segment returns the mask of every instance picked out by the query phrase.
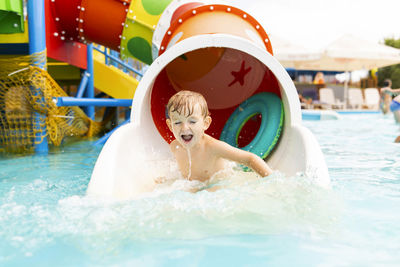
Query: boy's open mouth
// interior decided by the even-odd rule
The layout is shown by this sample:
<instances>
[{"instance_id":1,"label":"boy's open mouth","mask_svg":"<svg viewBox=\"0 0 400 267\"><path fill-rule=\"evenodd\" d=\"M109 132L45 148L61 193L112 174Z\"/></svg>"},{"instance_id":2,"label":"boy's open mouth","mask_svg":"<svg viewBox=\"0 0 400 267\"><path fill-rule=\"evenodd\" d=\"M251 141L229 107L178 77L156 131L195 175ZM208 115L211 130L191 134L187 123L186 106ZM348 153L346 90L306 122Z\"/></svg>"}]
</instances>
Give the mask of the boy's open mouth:
<instances>
[{"instance_id":1,"label":"boy's open mouth","mask_svg":"<svg viewBox=\"0 0 400 267\"><path fill-rule=\"evenodd\" d=\"M192 134L189 134L185 135L181 135L181 138L186 142L190 142L192 140L193 136Z\"/></svg>"}]
</instances>

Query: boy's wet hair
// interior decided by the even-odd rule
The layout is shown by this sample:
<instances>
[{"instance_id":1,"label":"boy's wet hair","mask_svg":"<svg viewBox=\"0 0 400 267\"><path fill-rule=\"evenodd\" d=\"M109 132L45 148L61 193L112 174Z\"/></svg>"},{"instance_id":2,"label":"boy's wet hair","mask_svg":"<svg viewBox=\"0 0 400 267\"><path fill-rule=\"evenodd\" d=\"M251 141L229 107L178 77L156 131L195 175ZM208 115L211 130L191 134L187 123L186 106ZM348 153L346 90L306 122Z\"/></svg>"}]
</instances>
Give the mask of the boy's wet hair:
<instances>
[{"instance_id":1,"label":"boy's wet hair","mask_svg":"<svg viewBox=\"0 0 400 267\"><path fill-rule=\"evenodd\" d=\"M191 91L183 90L173 95L169 100L167 106L167 113L168 117L171 112L177 112L180 114L184 114L190 116L193 112L195 105L198 104L200 105L202 115L205 118L210 115L207 103L204 97L199 93Z\"/></svg>"},{"instance_id":2,"label":"boy's wet hair","mask_svg":"<svg viewBox=\"0 0 400 267\"><path fill-rule=\"evenodd\" d=\"M390 87L392 83L393 82L389 79L385 79L383 83L383 86L386 87Z\"/></svg>"}]
</instances>

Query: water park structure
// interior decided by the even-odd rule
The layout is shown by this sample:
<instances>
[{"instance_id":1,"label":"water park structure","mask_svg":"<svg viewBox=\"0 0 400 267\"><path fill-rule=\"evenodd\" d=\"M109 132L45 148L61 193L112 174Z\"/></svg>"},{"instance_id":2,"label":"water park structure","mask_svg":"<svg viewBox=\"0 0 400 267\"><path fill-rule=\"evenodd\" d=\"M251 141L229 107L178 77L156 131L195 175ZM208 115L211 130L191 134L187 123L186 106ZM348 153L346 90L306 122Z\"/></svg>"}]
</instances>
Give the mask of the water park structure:
<instances>
[{"instance_id":1,"label":"water park structure","mask_svg":"<svg viewBox=\"0 0 400 267\"><path fill-rule=\"evenodd\" d=\"M2 77L17 77L26 83L7 87L3 97L5 105L3 125L12 123L7 118L13 105L7 104L8 99L30 103L30 119L20 128L3 130L2 139L12 140L17 132L25 132L27 137L36 141L24 143L34 144L35 152L47 151L48 135L52 141L63 132L67 135L93 135L100 133L102 124L94 121L94 105L113 106L132 106L130 121L114 131L104 146L95 166L88 189L89 195L123 198L130 198L147 191L151 185L145 175L137 175L139 166L152 161L155 157L170 158L168 144L173 139L165 123L165 106L169 98L177 91L185 89L203 93L208 103L213 119L213 124L208 131L210 135L257 154L265 159L271 167L288 175L304 172L321 186L329 187L329 174L320 147L312 133L302 125L300 105L295 86L286 71L273 56L273 47L263 27L249 14L233 6L211 2L168 1L88 0L30 0L27 7L28 15L28 25L20 34L26 36L29 28L29 42L9 41L3 33L0 37L1 50L13 55L30 54L28 64L19 62L16 67L9 67ZM47 57L61 64L66 63L83 71L80 87L73 99L64 92L45 70ZM113 67L106 64L108 60L119 60L116 55L100 54L94 43L115 51L123 58L129 57L150 65L140 81ZM114 99L99 99L94 96L94 88ZM142 76L141 71L124 65L130 71ZM28 110L12 110L19 116ZM86 115L76 106L86 106ZM16 62L15 57L7 56L8 61ZM78 134L74 129L85 129ZM46 88L53 88L48 94Z\"/></svg>"}]
</instances>

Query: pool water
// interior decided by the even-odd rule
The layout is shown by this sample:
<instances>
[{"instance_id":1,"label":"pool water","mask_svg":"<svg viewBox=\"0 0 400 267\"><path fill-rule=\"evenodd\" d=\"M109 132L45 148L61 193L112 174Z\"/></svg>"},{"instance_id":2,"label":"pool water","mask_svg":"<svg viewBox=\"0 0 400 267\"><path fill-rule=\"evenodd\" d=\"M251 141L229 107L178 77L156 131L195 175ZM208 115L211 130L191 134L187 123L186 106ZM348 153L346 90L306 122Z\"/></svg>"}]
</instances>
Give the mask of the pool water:
<instances>
[{"instance_id":1,"label":"pool water","mask_svg":"<svg viewBox=\"0 0 400 267\"><path fill-rule=\"evenodd\" d=\"M202 191L194 194L180 190L174 190L140 199L116 202L86 197L85 193L93 166L101 149L91 146L92 142L80 142L62 148L45 156L3 157L0 162L0 266L7 266L247 266L398 266L400 262L400 153L400 145L392 143L399 131L392 117L379 114L362 114L358 115L345 115L339 121L304 121L305 126L314 133L320 144L329 168L332 184L332 191L314 186L302 173L292 178L275 172L271 177L256 180L249 173L228 179L229 186L215 192Z\"/></svg>"}]
</instances>

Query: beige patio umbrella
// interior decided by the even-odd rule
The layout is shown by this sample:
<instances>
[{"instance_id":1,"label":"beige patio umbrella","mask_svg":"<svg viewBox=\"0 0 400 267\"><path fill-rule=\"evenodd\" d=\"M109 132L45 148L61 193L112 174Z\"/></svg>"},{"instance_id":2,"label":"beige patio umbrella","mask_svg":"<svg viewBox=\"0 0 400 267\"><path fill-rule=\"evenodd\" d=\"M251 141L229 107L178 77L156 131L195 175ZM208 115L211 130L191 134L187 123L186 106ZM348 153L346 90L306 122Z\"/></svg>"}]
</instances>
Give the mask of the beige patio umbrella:
<instances>
[{"instance_id":1,"label":"beige patio umbrella","mask_svg":"<svg viewBox=\"0 0 400 267\"><path fill-rule=\"evenodd\" d=\"M312 62L320 59L321 53L304 47L287 40L275 34L269 34L269 36L273 50L274 56L285 68L296 68L297 63L303 63Z\"/></svg>"},{"instance_id":2,"label":"beige patio umbrella","mask_svg":"<svg viewBox=\"0 0 400 267\"><path fill-rule=\"evenodd\" d=\"M314 60L297 60L294 65L296 69L303 70L321 70L344 71L351 71L364 69L368 70L372 69L400 63L400 49L398 49L384 45L360 39L351 35L345 35L323 48L318 59Z\"/></svg>"},{"instance_id":3,"label":"beige patio umbrella","mask_svg":"<svg viewBox=\"0 0 400 267\"><path fill-rule=\"evenodd\" d=\"M292 60L292 67L298 70L316 70L339 71L349 72L351 71L364 69L368 70L400 63L400 49L398 49L381 44L374 43L369 41L363 40L351 35L344 35L321 50L316 59L307 58L306 60L299 58ZM345 103L347 103L347 82L345 82L344 91ZM315 58L315 53L311 55Z\"/></svg>"}]
</instances>

